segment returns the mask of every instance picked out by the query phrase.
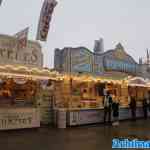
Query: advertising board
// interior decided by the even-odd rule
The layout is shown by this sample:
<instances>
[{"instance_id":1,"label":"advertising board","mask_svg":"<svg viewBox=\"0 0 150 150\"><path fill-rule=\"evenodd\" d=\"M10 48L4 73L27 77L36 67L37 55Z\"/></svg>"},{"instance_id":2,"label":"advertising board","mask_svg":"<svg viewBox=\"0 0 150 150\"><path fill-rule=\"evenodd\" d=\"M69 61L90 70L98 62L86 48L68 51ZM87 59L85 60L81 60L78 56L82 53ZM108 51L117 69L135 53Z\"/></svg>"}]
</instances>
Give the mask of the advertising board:
<instances>
[{"instance_id":1,"label":"advertising board","mask_svg":"<svg viewBox=\"0 0 150 150\"><path fill-rule=\"evenodd\" d=\"M18 49L18 43L16 38L14 37L9 36L5 35L0 35L0 64L8 64L10 65L15 64L31 66L38 67L42 67L43 63L43 55L41 51L41 45L36 42L28 41L27 43L27 47L26 47L22 49Z\"/></svg>"},{"instance_id":2,"label":"advertising board","mask_svg":"<svg viewBox=\"0 0 150 150\"><path fill-rule=\"evenodd\" d=\"M40 117L38 109L34 108L1 108L0 111L0 130L17 129L25 128L29 128L40 127Z\"/></svg>"}]
</instances>

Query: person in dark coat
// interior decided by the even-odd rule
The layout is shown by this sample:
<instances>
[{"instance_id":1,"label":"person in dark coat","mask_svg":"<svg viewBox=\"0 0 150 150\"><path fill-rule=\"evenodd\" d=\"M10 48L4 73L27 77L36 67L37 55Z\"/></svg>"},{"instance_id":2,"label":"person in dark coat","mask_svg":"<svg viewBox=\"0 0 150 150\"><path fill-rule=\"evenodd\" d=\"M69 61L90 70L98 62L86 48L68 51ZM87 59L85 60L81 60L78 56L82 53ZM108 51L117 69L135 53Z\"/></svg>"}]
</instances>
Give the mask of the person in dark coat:
<instances>
[{"instance_id":1,"label":"person in dark coat","mask_svg":"<svg viewBox=\"0 0 150 150\"><path fill-rule=\"evenodd\" d=\"M131 97L131 100L129 105L131 110L132 120L135 121L136 119L136 101L134 97Z\"/></svg>"},{"instance_id":2,"label":"person in dark coat","mask_svg":"<svg viewBox=\"0 0 150 150\"><path fill-rule=\"evenodd\" d=\"M148 103L146 98L144 98L143 101L143 110L144 118L147 119L148 113Z\"/></svg>"},{"instance_id":3,"label":"person in dark coat","mask_svg":"<svg viewBox=\"0 0 150 150\"><path fill-rule=\"evenodd\" d=\"M112 107L111 109L112 105L112 98L109 92L107 92L107 94L104 98L103 104L104 106L104 123L106 123L106 119L108 115L108 122L111 123L111 111Z\"/></svg>"},{"instance_id":4,"label":"person in dark coat","mask_svg":"<svg viewBox=\"0 0 150 150\"><path fill-rule=\"evenodd\" d=\"M150 96L148 96L147 101L147 106L149 113L150 111Z\"/></svg>"},{"instance_id":5,"label":"person in dark coat","mask_svg":"<svg viewBox=\"0 0 150 150\"><path fill-rule=\"evenodd\" d=\"M115 125L119 125L119 103L117 99L116 100L116 96L115 99L113 101L112 105L113 115L114 121L112 125L117 126Z\"/></svg>"}]
</instances>

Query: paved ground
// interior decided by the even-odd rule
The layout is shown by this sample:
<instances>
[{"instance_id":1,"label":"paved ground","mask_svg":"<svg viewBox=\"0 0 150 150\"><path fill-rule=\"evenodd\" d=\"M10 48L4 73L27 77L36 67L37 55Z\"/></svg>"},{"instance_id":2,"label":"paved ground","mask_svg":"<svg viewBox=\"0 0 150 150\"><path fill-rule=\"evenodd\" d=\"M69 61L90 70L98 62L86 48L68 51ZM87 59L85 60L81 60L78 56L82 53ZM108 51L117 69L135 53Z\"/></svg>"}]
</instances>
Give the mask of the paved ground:
<instances>
[{"instance_id":1,"label":"paved ground","mask_svg":"<svg viewBox=\"0 0 150 150\"><path fill-rule=\"evenodd\" d=\"M82 127L68 128L64 130L59 129L47 128L41 128L37 130L35 129L24 130L12 131L4 131L0 132L0 150L111 150L111 142L112 138L116 137L129 138L137 138L145 140L150 139L150 120L139 120L135 122L125 121L121 122L119 127L105 126L101 124L101 125L84 126Z\"/></svg>"}]
</instances>

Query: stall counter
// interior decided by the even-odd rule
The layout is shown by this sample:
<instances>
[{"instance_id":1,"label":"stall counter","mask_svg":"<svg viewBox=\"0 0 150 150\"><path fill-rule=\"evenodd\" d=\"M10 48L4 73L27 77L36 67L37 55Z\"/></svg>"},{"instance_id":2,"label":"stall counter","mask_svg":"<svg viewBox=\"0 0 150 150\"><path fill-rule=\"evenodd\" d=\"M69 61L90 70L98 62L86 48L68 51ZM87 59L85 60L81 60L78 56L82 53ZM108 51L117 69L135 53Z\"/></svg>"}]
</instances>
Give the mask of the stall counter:
<instances>
[{"instance_id":1,"label":"stall counter","mask_svg":"<svg viewBox=\"0 0 150 150\"><path fill-rule=\"evenodd\" d=\"M89 124L99 123L103 123L104 110L103 107L99 107L101 108L90 108L84 109L86 108L79 109L81 108L73 109L67 109L67 125L70 126L84 125ZM119 120L131 119L131 114L129 108L130 107L120 107L119 112ZM143 117L143 112L142 107L137 107L136 113L136 117L139 118ZM149 115L150 117L150 113L149 111ZM113 121L113 116L112 119Z\"/></svg>"}]
</instances>

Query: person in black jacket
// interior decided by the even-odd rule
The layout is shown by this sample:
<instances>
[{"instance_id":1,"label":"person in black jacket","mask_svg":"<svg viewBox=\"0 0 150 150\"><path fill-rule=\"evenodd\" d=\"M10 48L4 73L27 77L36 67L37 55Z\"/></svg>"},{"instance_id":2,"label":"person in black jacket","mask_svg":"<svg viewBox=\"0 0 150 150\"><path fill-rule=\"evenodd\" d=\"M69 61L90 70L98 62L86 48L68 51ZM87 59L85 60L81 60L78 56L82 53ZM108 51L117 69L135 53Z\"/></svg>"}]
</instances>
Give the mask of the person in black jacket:
<instances>
[{"instance_id":1,"label":"person in black jacket","mask_svg":"<svg viewBox=\"0 0 150 150\"><path fill-rule=\"evenodd\" d=\"M115 97L112 104L113 115L114 121L112 125L114 126L119 125L119 103L117 99L117 97Z\"/></svg>"},{"instance_id":2,"label":"person in black jacket","mask_svg":"<svg viewBox=\"0 0 150 150\"><path fill-rule=\"evenodd\" d=\"M131 110L132 120L135 121L136 119L136 101L134 97L131 97L131 100L129 105Z\"/></svg>"},{"instance_id":3,"label":"person in black jacket","mask_svg":"<svg viewBox=\"0 0 150 150\"><path fill-rule=\"evenodd\" d=\"M144 98L143 101L143 110L144 118L147 119L148 113L148 103L146 98Z\"/></svg>"},{"instance_id":4,"label":"person in black jacket","mask_svg":"<svg viewBox=\"0 0 150 150\"><path fill-rule=\"evenodd\" d=\"M106 121L107 115L108 117L108 122L111 123L111 111L112 107L111 109L112 105L112 98L109 92L107 92L107 94L104 98L103 104L104 106L104 124Z\"/></svg>"}]
</instances>

